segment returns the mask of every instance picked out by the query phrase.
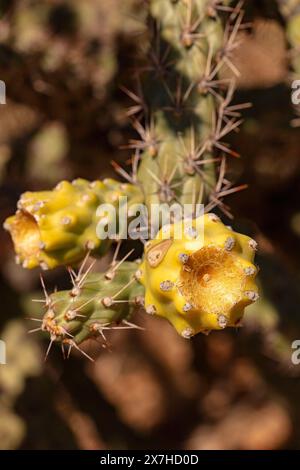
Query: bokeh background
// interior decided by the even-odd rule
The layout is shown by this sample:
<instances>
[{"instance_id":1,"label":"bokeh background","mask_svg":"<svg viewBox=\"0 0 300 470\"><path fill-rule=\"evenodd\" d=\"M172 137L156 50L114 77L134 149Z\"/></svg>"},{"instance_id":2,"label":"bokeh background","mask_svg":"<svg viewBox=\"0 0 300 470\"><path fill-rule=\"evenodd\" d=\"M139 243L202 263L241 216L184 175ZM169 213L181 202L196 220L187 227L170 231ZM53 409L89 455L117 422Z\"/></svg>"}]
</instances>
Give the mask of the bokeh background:
<instances>
[{"instance_id":1,"label":"bokeh background","mask_svg":"<svg viewBox=\"0 0 300 470\"><path fill-rule=\"evenodd\" d=\"M274 0L245 1L246 21L253 22L250 31L240 33L241 42L233 60L241 72L235 102L252 102L253 106L244 112L245 119L240 131L230 136L230 142L243 156L231 163L230 178L238 183L248 183L250 189L232 196L230 202L235 218L231 225L258 239L260 248L257 261L261 269L259 277L263 296L257 304L249 308L242 329L212 333L207 337L200 335L190 341L182 340L166 322L141 315L135 319L146 331L114 332L106 349L96 342L86 343L85 348L96 360L92 363L74 353L68 361L64 361L58 348L53 348L46 364L43 360L48 341L41 334L30 335L26 332L34 326L26 317L39 314L39 306L30 302L40 290L39 271L27 271L16 265L10 239L3 230L0 234L0 338L7 342L7 365L0 365L0 448L7 449L175 449L261 449L300 448L300 367L291 363L291 342L300 338L300 128L290 125L295 116L291 103L289 54L284 21ZM22 191L50 188L63 178L83 177L91 179L113 176L111 159L124 164L131 154L121 148L135 135L125 111L130 99L119 86L131 87L139 32L143 24L143 2L137 0L0 0L0 77L7 85L7 103L0 106L0 205L1 221L15 210L16 203ZM44 275L48 290L67 287L69 282L65 270L59 269ZM96 265L100 269L109 259L104 259Z\"/></svg>"}]
</instances>

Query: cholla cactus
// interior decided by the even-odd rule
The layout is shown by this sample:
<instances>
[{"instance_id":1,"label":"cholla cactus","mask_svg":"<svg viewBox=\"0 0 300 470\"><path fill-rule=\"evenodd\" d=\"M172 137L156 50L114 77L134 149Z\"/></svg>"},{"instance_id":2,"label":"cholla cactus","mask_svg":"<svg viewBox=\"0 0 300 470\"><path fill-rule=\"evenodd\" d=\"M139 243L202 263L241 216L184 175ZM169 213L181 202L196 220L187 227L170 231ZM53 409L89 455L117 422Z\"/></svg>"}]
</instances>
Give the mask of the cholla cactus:
<instances>
[{"instance_id":1,"label":"cholla cactus","mask_svg":"<svg viewBox=\"0 0 300 470\"><path fill-rule=\"evenodd\" d=\"M226 156L238 156L223 140L226 135L239 126L241 105L230 105L234 89L234 80L218 80L218 72L223 67L229 67L234 74L238 73L231 60L242 18L240 7L230 7L230 2L209 0L150 0L149 5L149 24L148 59L137 70L138 92L127 91L135 103L128 111L140 138L129 142L129 147L135 150L132 175L115 165L118 171L130 182L126 185L104 181L90 185L81 179L73 184L64 183L52 192L30 193L21 198L19 212L6 222L14 240L16 251L26 268L46 263L48 267L79 262L88 251L93 255L106 253L108 244L96 239L96 207L102 202L116 203L119 196L128 193L132 203L145 201L150 214L154 203L164 203L169 207L174 203L195 205L203 202L207 213L217 207L230 216L229 207L222 202L224 197L241 189L233 187L226 177ZM258 298L255 282L256 269L253 263L255 242L226 228L213 213L201 218L204 225L204 241L189 232L177 241L172 234L181 221L171 225L171 234L167 240L163 238L164 226L155 239L147 245L140 269L136 263L118 263L115 258L107 274L92 275L80 268L78 275L71 269L73 288L69 291L57 292L49 296L45 291L47 311L38 329L49 332L51 341L60 341L62 345L68 344L71 349L87 338L104 334L105 328L134 327L128 319L134 306L142 304L145 290L147 313L156 313L168 319L182 336L187 338L197 333L236 325L241 319L244 307ZM227 14L225 29L219 12ZM198 219L191 226L192 232Z\"/></svg>"}]
</instances>

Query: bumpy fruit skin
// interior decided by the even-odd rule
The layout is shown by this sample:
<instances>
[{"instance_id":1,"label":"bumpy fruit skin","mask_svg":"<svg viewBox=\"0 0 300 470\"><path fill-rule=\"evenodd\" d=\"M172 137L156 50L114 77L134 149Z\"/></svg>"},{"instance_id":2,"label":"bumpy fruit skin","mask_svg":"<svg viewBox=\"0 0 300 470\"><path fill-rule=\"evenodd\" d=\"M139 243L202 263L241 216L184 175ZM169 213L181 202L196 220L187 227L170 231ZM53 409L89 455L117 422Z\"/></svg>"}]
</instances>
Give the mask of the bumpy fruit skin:
<instances>
[{"instance_id":1,"label":"bumpy fruit skin","mask_svg":"<svg viewBox=\"0 0 300 470\"><path fill-rule=\"evenodd\" d=\"M145 253L141 268L141 275L140 282L145 286L145 308L147 313L156 314L165 318L174 326L178 333L184 337L188 338L200 332L207 333L211 330L219 330L229 326L239 326L245 307L258 299L258 289L255 283L257 268L253 263L256 246L256 242L247 236L235 232L230 228L226 227L215 214L206 214L190 222L191 226L184 231L183 222L177 222L169 227L169 234L164 227L159 231L156 238L147 244Z\"/></svg>"},{"instance_id":2,"label":"bumpy fruit skin","mask_svg":"<svg viewBox=\"0 0 300 470\"><path fill-rule=\"evenodd\" d=\"M135 275L139 265L134 262L124 262L116 271L112 277L109 273L93 273L86 276L82 285L76 286L69 290L55 292L46 299L46 306L47 310L43 318L42 330L48 333L52 341L73 344L79 344L89 338L97 336L102 332L129 318L135 306L139 305L143 288L136 279Z\"/></svg>"},{"instance_id":3,"label":"bumpy fruit skin","mask_svg":"<svg viewBox=\"0 0 300 470\"><path fill-rule=\"evenodd\" d=\"M95 230L101 219L96 212L100 204L111 203L118 209L120 197L127 196L128 210L134 204L143 201L140 189L136 186L129 184L123 184L112 179L106 179L99 181L89 182L83 179L77 179L72 182L62 181L53 190L37 192L27 192L22 195L18 203L17 213L6 220L4 226L11 234L17 257L17 262L21 263L23 267L31 269L40 266L45 269L51 269L61 265L72 265L82 260L86 253L90 251L92 255L100 256L106 253L111 243L111 239L99 239ZM106 220L104 213L102 221Z\"/></svg>"}]
</instances>

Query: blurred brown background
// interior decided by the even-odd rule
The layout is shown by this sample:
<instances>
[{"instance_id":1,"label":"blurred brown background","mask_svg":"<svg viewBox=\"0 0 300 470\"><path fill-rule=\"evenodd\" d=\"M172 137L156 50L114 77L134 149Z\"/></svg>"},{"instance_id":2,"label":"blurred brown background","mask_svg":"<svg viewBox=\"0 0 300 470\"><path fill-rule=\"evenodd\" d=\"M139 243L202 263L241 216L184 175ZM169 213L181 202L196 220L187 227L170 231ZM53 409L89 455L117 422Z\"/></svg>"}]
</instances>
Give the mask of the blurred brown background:
<instances>
[{"instance_id":1,"label":"blurred brown background","mask_svg":"<svg viewBox=\"0 0 300 470\"><path fill-rule=\"evenodd\" d=\"M300 448L300 367L291 363L291 341L300 338L300 129L291 127L290 122L294 115L290 99L288 55L284 23L275 1L246 1L246 20L252 22L251 31L241 33L242 41L234 60L241 73L235 102L252 102L253 106L244 113L245 120L240 132L230 136L231 143L243 155L230 169L230 177L238 183L249 183L249 189L231 197L230 203L235 217L233 225L256 238L260 246L258 260L263 298L247 311L244 328L197 337L190 341L182 340L165 321L139 316L135 321L146 327L146 332L115 332L110 338L111 347L104 349L97 343L86 344L87 351L96 359L94 365L74 353L69 361L64 361L58 348L53 348L47 362L42 361L48 342L40 335L27 335L31 323L24 319L40 309L30 301L39 289L39 272L27 272L15 264L11 243L7 234L1 231L0 338L7 342L7 365L0 365L0 449L128 449L149 448L172 449L261 449ZM113 175L110 159L125 163L129 152L118 149L134 135L125 112L129 101L119 85L130 87L138 34L143 25L142 1L135 0L0 0L0 78L7 86L7 105L0 105L0 199L1 221L14 211L19 195L25 190L51 187L63 178L70 179L80 176L92 179ZM49 289L68 287L68 279L63 269L44 275Z\"/></svg>"}]
</instances>

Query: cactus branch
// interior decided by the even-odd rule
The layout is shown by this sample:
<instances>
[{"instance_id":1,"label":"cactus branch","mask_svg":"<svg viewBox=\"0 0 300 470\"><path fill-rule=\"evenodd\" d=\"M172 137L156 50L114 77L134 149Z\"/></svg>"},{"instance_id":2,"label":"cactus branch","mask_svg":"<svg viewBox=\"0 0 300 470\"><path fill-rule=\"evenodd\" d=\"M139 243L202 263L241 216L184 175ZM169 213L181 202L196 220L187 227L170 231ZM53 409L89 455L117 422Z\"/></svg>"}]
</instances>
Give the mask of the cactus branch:
<instances>
[{"instance_id":1,"label":"cactus branch","mask_svg":"<svg viewBox=\"0 0 300 470\"><path fill-rule=\"evenodd\" d=\"M240 75L232 61L232 55L239 44L238 33L242 26L243 13L241 1L235 7L224 1L215 1L189 0L185 1L151 0L149 4L148 31L148 49L146 61L137 68L135 77L137 85L136 91L124 90L133 102L127 113L133 117L133 127L139 137L131 140L126 147L138 151L140 162L135 178L142 186L149 214L153 203L200 203L207 204L209 210L217 205L223 208L222 200L227 195L228 181L224 180L225 190L218 192L220 204L216 204L216 186L220 180L220 175L225 178L222 163L224 155L236 157L240 156L223 141L229 133L237 130L242 121L240 112L251 104L230 105L235 88L234 79L222 79L218 77L220 70L226 66L235 75ZM230 215L229 209L225 214Z\"/></svg>"},{"instance_id":2,"label":"cactus branch","mask_svg":"<svg viewBox=\"0 0 300 470\"><path fill-rule=\"evenodd\" d=\"M31 318L32 321L40 321L40 326L29 332L43 331L49 334L50 341L46 356L47 357L53 343L58 342L69 347L78 349L78 345L87 338L96 338L100 336L106 342L106 332L117 329L140 329L142 328L129 321L133 310L143 304L143 288L139 283L137 279L139 267L137 263L123 260L117 263L113 262L105 273L90 273L93 264L86 268L86 259L78 272L71 272L72 289L48 294L42 276L41 281L44 293L43 301L46 311L42 319Z\"/></svg>"}]
</instances>

